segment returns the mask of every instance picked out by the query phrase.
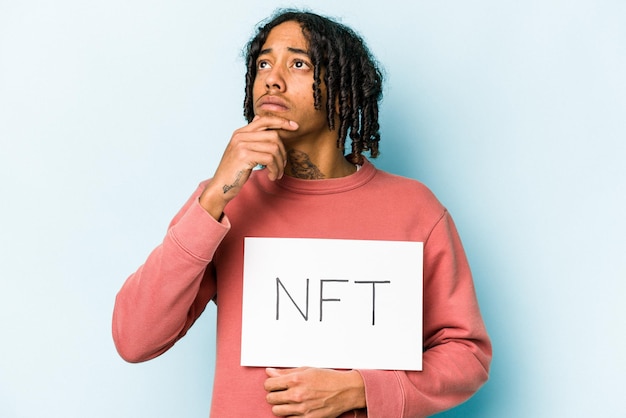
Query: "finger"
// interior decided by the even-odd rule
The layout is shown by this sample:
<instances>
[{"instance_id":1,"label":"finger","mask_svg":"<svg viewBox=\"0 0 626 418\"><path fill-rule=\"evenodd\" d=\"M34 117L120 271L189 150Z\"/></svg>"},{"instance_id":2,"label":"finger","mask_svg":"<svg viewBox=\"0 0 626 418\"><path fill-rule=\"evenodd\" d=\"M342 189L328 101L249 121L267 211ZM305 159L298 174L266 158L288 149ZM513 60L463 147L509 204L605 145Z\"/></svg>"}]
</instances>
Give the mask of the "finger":
<instances>
[{"instance_id":1,"label":"finger","mask_svg":"<svg viewBox=\"0 0 626 418\"><path fill-rule=\"evenodd\" d=\"M272 368L266 368L266 372L270 377L270 373L275 377L288 375L293 373L303 371L309 368L307 367L299 367L297 368L286 368L282 369Z\"/></svg>"},{"instance_id":2,"label":"finger","mask_svg":"<svg viewBox=\"0 0 626 418\"><path fill-rule=\"evenodd\" d=\"M287 394L287 390L280 390L278 391L268 391L266 395L266 402L272 405L282 405L292 403Z\"/></svg>"},{"instance_id":3,"label":"finger","mask_svg":"<svg viewBox=\"0 0 626 418\"><path fill-rule=\"evenodd\" d=\"M269 377L269 378L265 380L264 385L264 389L268 392L277 392L284 391L289 389L288 384L285 378L279 375Z\"/></svg>"},{"instance_id":4,"label":"finger","mask_svg":"<svg viewBox=\"0 0 626 418\"><path fill-rule=\"evenodd\" d=\"M266 368L265 370L268 377L276 377L280 376L280 370L275 368Z\"/></svg>"},{"instance_id":5,"label":"finger","mask_svg":"<svg viewBox=\"0 0 626 418\"><path fill-rule=\"evenodd\" d=\"M265 153L271 156L275 159L279 166L283 166L286 159L286 149L277 131L273 130L249 131L245 131L242 129L235 132L225 152L227 158L234 157L236 160L249 162L251 153ZM262 164L267 165L267 159Z\"/></svg>"},{"instance_id":6,"label":"finger","mask_svg":"<svg viewBox=\"0 0 626 418\"><path fill-rule=\"evenodd\" d=\"M240 148L239 150L251 149L263 152L276 153L279 157L282 164L287 158L286 149L277 131L265 129L260 130L246 131L245 127L235 132L231 141L230 147Z\"/></svg>"},{"instance_id":7,"label":"finger","mask_svg":"<svg viewBox=\"0 0 626 418\"><path fill-rule=\"evenodd\" d=\"M253 169L259 166L266 169L269 179L273 181L282 177L284 173L284 169L286 164L286 156L284 155L285 151L282 142L276 143L257 143L250 145L254 150L249 153L247 161L249 161L248 166Z\"/></svg>"},{"instance_id":8,"label":"finger","mask_svg":"<svg viewBox=\"0 0 626 418\"><path fill-rule=\"evenodd\" d=\"M287 152L284 144L276 132L272 133L277 136L275 138L269 145L269 149L266 151L270 154L272 158L272 164L262 164L267 167L269 179L273 181L282 177L284 173L284 170L287 164Z\"/></svg>"},{"instance_id":9,"label":"finger","mask_svg":"<svg viewBox=\"0 0 626 418\"><path fill-rule=\"evenodd\" d=\"M294 131L298 129L299 125L294 121L288 120L288 119L276 116L257 116L251 123L243 128L246 129L247 128L251 130L283 130Z\"/></svg>"},{"instance_id":10,"label":"finger","mask_svg":"<svg viewBox=\"0 0 626 418\"><path fill-rule=\"evenodd\" d=\"M298 368L279 369L273 368L266 368L266 373L268 377L265 382L264 386L267 392L285 391L298 385L294 380L294 374L305 371L309 367L300 367Z\"/></svg>"}]
</instances>

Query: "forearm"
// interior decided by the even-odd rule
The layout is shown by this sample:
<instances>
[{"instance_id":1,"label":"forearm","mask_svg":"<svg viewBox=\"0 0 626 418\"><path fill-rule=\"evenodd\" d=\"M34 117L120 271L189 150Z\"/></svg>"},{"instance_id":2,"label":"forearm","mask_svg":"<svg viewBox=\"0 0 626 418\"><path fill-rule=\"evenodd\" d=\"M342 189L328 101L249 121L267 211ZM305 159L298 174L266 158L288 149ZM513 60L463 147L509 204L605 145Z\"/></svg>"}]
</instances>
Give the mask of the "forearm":
<instances>
[{"instance_id":1,"label":"forearm","mask_svg":"<svg viewBox=\"0 0 626 418\"><path fill-rule=\"evenodd\" d=\"M166 248L169 244L164 244L153 252L144 265L128 279L116 297L113 318L113 338L119 353L126 360L132 362L144 361L157 356L172 346L191 325L204 308L200 300L196 301L206 266L192 265L179 269L163 260L169 260L171 252Z\"/></svg>"},{"instance_id":2,"label":"forearm","mask_svg":"<svg viewBox=\"0 0 626 418\"><path fill-rule=\"evenodd\" d=\"M368 415L383 418L417 418L426 417L451 408L463 402L473 395L487 381L490 356L490 349L478 346L468 347L465 343L449 342L423 353L423 371L398 371L360 370L365 384L367 401Z\"/></svg>"},{"instance_id":3,"label":"forearm","mask_svg":"<svg viewBox=\"0 0 626 418\"><path fill-rule=\"evenodd\" d=\"M218 245L228 228L216 222L197 204L192 202L175 221L164 239L163 243L152 252L144 264L134 274L129 277L117 295L113 315L113 338L120 355L127 360L134 362L147 360L161 354L174 344L189 328L205 308L206 304L215 294L215 281L209 264Z\"/></svg>"},{"instance_id":4,"label":"forearm","mask_svg":"<svg viewBox=\"0 0 626 418\"><path fill-rule=\"evenodd\" d=\"M477 391L487 379L492 352L491 344L481 316L470 270L454 224L448 214L444 213L443 217L438 221L424 247L423 370L418 372L361 371L365 384L369 416L414 418L428 416L453 407L464 401Z\"/></svg>"}]
</instances>

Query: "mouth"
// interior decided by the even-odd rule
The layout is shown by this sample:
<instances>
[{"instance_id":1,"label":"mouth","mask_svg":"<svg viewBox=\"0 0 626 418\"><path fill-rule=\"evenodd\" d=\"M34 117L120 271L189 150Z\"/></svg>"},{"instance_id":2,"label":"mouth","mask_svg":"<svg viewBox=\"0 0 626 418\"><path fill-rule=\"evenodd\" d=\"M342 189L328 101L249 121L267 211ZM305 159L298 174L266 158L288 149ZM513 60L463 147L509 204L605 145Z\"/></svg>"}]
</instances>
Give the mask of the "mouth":
<instances>
[{"instance_id":1,"label":"mouth","mask_svg":"<svg viewBox=\"0 0 626 418\"><path fill-rule=\"evenodd\" d=\"M273 112L284 112L290 110L285 100L281 98L276 96L267 95L261 97L257 102L257 107L256 105L258 111Z\"/></svg>"}]
</instances>

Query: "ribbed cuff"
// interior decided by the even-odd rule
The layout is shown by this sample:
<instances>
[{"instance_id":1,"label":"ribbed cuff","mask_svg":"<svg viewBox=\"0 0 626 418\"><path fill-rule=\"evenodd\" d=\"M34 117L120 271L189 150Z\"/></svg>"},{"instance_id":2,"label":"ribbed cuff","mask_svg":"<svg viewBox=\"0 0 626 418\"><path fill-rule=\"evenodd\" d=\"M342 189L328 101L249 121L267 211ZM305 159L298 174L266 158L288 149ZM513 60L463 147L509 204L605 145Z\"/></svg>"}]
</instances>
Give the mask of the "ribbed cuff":
<instances>
[{"instance_id":1,"label":"ribbed cuff","mask_svg":"<svg viewBox=\"0 0 626 418\"><path fill-rule=\"evenodd\" d=\"M177 243L186 251L195 257L203 260L210 261L219 245L230 229L230 222L225 215L219 223L195 200L187 211L181 218L168 232Z\"/></svg>"},{"instance_id":2,"label":"ribbed cuff","mask_svg":"<svg viewBox=\"0 0 626 418\"><path fill-rule=\"evenodd\" d=\"M373 418L400 418L404 416L404 397L401 383L396 371L372 370L364 369L366 370L358 370L364 380L367 408L367 416Z\"/></svg>"}]
</instances>

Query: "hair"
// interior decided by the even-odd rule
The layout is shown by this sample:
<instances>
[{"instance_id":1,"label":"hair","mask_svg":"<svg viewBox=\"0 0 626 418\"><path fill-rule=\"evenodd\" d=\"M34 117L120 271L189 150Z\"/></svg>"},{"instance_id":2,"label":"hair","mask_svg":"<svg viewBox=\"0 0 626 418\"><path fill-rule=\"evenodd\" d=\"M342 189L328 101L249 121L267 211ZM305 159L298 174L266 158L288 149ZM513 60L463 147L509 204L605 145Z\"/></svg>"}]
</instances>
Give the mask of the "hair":
<instances>
[{"instance_id":1,"label":"hair","mask_svg":"<svg viewBox=\"0 0 626 418\"><path fill-rule=\"evenodd\" d=\"M247 69L244 105L244 117L250 122L254 118L253 97L253 86L257 71L256 61L271 30L282 23L293 21L299 23L308 44L309 54L314 66L314 81L312 87L315 109L320 110L322 105L326 107L328 128L332 130L338 129L338 147L345 151L345 142L348 134L352 143L351 152L346 158L354 164L363 164L362 152L368 151L373 159L379 155L379 144L380 138L378 116L379 103L382 98L382 73L377 63L361 37L348 27L331 19L313 13L294 10L283 10L278 12L267 21L259 26L256 34L248 43L245 52ZM322 74L327 93L326 103L322 104ZM335 126L336 115L339 120L339 127Z\"/></svg>"}]
</instances>

